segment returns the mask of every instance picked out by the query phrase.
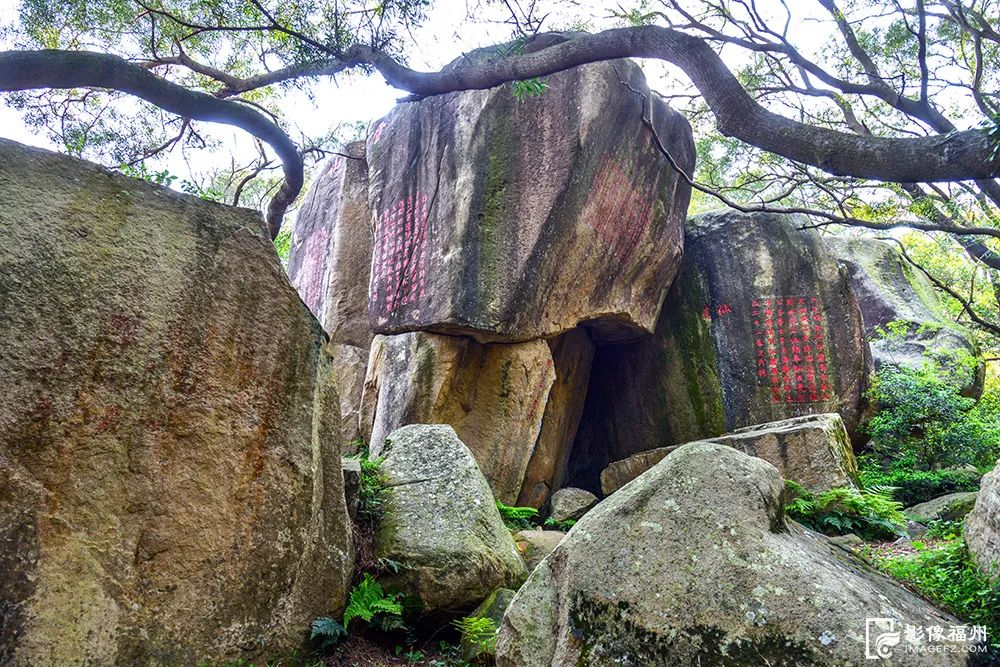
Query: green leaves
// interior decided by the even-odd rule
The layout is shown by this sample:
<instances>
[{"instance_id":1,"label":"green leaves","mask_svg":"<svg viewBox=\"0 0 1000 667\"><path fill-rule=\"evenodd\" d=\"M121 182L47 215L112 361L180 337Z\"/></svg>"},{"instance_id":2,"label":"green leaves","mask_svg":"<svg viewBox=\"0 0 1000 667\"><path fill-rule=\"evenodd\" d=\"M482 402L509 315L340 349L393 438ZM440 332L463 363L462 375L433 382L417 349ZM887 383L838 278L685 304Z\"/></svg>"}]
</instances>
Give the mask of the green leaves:
<instances>
[{"instance_id":1,"label":"green leaves","mask_svg":"<svg viewBox=\"0 0 1000 667\"><path fill-rule=\"evenodd\" d=\"M512 82L512 87L515 98L522 102L527 97L536 97L541 96L544 91L548 89L548 84L544 79L538 78L533 78L525 80Z\"/></svg>"},{"instance_id":2,"label":"green leaves","mask_svg":"<svg viewBox=\"0 0 1000 667\"><path fill-rule=\"evenodd\" d=\"M893 500L891 496L892 489L881 487L860 490L853 487L841 487L832 489L816 496L790 479L786 484L787 491L794 499L785 506L786 513L795 520L819 532L830 535L853 533L866 539L889 539L905 534L906 520L902 513L902 504Z\"/></svg>"},{"instance_id":3,"label":"green leaves","mask_svg":"<svg viewBox=\"0 0 1000 667\"><path fill-rule=\"evenodd\" d=\"M365 573L361 582L354 587L350 594L349 603L344 613L343 625L346 629L352 619L359 618L367 623L372 623L380 614L389 617L382 620L389 622L380 624L384 628L395 629L395 622L401 629L403 608L399 600L401 594L397 593L387 594L371 574Z\"/></svg>"},{"instance_id":4,"label":"green leaves","mask_svg":"<svg viewBox=\"0 0 1000 667\"><path fill-rule=\"evenodd\" d=\"M311 625L310 640L314 641L320 639L320 649L325 649L338 643L347 637L348 634L345 627L334 619L329 617L321 617L314 620Z\"/></svg>"}]
</instances>

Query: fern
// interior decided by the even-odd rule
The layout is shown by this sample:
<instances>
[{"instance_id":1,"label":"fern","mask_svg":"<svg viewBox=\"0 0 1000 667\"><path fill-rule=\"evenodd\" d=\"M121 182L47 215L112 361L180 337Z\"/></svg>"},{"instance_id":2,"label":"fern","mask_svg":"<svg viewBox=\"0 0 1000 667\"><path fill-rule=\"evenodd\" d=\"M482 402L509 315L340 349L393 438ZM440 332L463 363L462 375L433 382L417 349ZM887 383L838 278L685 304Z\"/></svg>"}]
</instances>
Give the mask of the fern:
<instances>
[{"instance_id":1,"label":"fern","mask_svg":"<svg viewBox=\"0 0 1000 667\"><path fill-rule=\"evenodd\" d=\"M496 623L493 619L486 617L469 616L453 621L453 625L460 631L463 643L475 651L476 656L495 653L496 648L498 628Z\"/></svg>"},{"instance_id":2,"label":"fern","mask_svg":"<svg viewBox=\"0 0 1000 667\"><path fill-rule=\"evenodd\" d=\"M531 529L537 522L538 510L531 507L516 507L508 506L499 501L496 501L497 508L505 525L512 531Z\"/></svg>"},{"instance_id":3,"label":"fern","mask_svg":"<svg viewBox=\"0 0 1000 667\"><path fill-rule=\"evenodd\" d=\"M321 617L315 619L311 625L311 629L310 640L321 639L320 648L325 649L339 642L347 637L347 633L346 628L334 619L329 617Z\"/></svg>"},{"instance_id":4,"label":"fern","mask_svg":"<svg viewBox=\"0 0 1000 667\"><path fill-rule=\"evenodd\" d=\"M365 573L362 581L353 588L350 595L349 603L344 613L343 625L346 629L352 619L359 618L367 623L371 624L373 619L378 620L376 624L385 629L386 621L394 629L403 627L402 620L403 607L399 600L399 593L388 594L384 591L380 583L369 574ZM389 618L380 617L376 619L379 614Z\"/></svg>"},{"instance_id":5,"label":"fern","mask_svg":"<svg viewBox=\"0 0 1000 667\"><path fill-rule=\"evenodd\" d=\"M906 522L901 503L892 500L892 488L877 486L862 490L851 487L840 487L832 489L816 496L793 481L786 481L786 489L792 500L786 504L785 511L793 519L817 531L833 535L855 533L862 537L870 539L890 538L905 534L904 526Z\"/></svg>"}]
</instances>

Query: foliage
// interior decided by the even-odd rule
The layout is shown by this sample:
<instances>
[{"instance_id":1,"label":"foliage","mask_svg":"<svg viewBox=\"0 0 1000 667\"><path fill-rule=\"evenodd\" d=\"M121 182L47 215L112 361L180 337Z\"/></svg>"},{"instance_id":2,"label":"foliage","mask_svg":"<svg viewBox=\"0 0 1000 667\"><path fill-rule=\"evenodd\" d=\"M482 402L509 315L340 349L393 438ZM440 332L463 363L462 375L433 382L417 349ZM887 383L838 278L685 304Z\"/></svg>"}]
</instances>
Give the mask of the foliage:
<instances>
[{"instance_id":1,"label":"foliage","mask_svg":"<svg viewBox=\"0 0 1000 667\"><path fill-rule=\"evenodd\" d=\"M951 493L978 490L981 474L967 470L947 469L929 471L915 470L906 462L890 462L885 465L877 455L869 453L858 457L860 482L865 487L889 487L893 489L892 494L893 498L908 507Z\"/></svg>"},{"instance_id":2,"label":"foliage","mask_svg":"<svg viewBox=\"0 0 1000 667\"><path fill-rule=\"evenodd\" d=\"M512 531L527 530L537 525L538 510L531 507L516 507L508 506L500 501L496 501L497 508L505 525Z\"/></svg>"},{"instance_id":3,"label":"foliage","mask_svg":"<svg viewBox=\"0 0 1000 667\"><path fill-rule=\"evenodd\" d=\"M512 86L513 94L517 100L522 101L527 97L540 97L548 88L548 84L544 79L538 78L526 79L528 80L513 81Z\"/></svg>"},{"instance_id":4,"label":"foliage","mask_svg":"<svg viewBox=\"0 0 1000 667\"><path fill-rule=\"evenodd\" d=\"M989 580L972 561L959 531L956 535L953 530L950 537L940 546L930 548L911 556L875 556L876 563L891 576L912 586L922 594L953 613L966 623L985 626L994 645L1000 640L1000 587Z\"/></svg>"},{"instance_id":5,"label":"foliage","mask_svg":"<svg viewBox=\"0 0 1000 667\"><path fill-rule=\"evenodd\" d=\"M877 487L860 490L853 487L837 487L816 496L790 479L785 485L792 499L785 507L786 513L793 519L813 529L828 535L838 535L853 533L865 539L889 539L905 534L906 520L901 511L903 506L891 498L891 490Z\"/></svg>"},{"instance_id":6,"label":"foliage","mask_svg":"<svg viewBox=\"0 0 1000 667\"><path fill-rule=\"evenodd\" d=\"M358 618L383 631L399 630L405 628L403 621L403 607L401 603L402 593L388 593L384 591L381 584L369 573L365 573L362 579L351 591L348 605L344 612L343 627L347 629L352 619Z\"/></svg>"},{"instance_id":7,"label":"foliage","mask_svg":"<svg viewBox=\"0 0 1000 667\"><path fill-rule=\"evenodd\" d=\"M347 637L347 630L341 623L330 617L319 617L312 622L311 627L310 640L314 641L319 640L319 648L325 650L338 643Z\"/></svg>"},{"instance_id":8,"label":"foliage","mask_svg":"<svg viewBox=\"0 0 1000 667\"><path fill-rule=\"evenodd\" d=\"M568 532L578 521L574 519L568 519L561 521L557 521L551 517L547 517L541 525L542 528L564 532Z\"/></svg>"},{"instance_id":9,"label":"foliage","mask_svg":"<svg viewBox=\"0 0 1000 667\"><path fill-rule=\"evenodd\" d=\"M453 624L461 634L463 643L473 649L476 656L495 653L498 629L496 622L491 618L485 617L469 616L453 621Z\"/></svg>"},{"instance_id":10,"label":"foliage","mask_svg":"<svg viewBox=\"0 0 1000 667\"><path fill-rule=\"evenodd\" d=\"M1000 455L1000 412L991 396L979 408L974 400L960 395L954 382L938 364L930 361L917 370L885 364L877 373L868 393L868 399L880 408L865 429L871 437L870 448L883 458L911 464L917 470L928 470L971 464L978 466L991 466Z\"/></svg>"},{"instance_id":11,"label":"foliage","mask_svg":"<svg viewBox=\"0 0 1000 667\"><path fill-rule=\"evenodd\" d=\"M366 448L362 448L357 456L360 462L359 503L358 512L359 520L369 525L376 526L383 516L385 511L385 502L388 491L387 479L381 468L384 458L380 457L372 458Z\"/></svg>"},{"instance_id":12,"label":"foliage","mask_svg":"<svg viewBox=\"0 0 1000 667\"><path fill-rule=\"evenodd\" d=\"M273 242L276 253L283 267L287 270L287 267L290 253L292 236L292 230L290 226L284 225L281 230Z\"/></svg>"}]
</instances>

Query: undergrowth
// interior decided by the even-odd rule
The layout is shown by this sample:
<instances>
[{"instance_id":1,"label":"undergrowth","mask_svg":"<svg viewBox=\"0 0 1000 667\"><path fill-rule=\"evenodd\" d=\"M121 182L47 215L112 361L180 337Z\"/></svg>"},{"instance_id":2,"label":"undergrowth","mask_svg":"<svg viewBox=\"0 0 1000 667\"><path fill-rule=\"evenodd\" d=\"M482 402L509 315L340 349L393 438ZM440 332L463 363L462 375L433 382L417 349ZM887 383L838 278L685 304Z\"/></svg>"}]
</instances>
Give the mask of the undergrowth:
<instances>
[{"instance_id":1,"label":"undergrowth","mask_svg":"<svg viewBox=\"0 0 1000 667\"><path fill-rule=\"evenodd\" d=\"M829 535L841 535L853 533L864 539L891 539L905 534L906 519L902 512L902 504L892 499L890 489L875 487L860 490L853 487L840 487L815 495L789 479L786 483L787 492L792 498L785 508L787 514L793 519L819 532Z\"/></svg>"}]
</instances>

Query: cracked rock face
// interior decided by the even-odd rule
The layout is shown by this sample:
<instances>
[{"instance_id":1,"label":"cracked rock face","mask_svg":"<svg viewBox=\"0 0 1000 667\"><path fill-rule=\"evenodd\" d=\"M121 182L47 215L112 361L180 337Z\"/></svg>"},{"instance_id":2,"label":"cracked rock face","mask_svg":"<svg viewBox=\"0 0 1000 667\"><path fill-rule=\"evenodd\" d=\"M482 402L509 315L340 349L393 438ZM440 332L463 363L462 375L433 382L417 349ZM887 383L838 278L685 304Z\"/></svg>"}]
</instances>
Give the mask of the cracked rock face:
<instances>
[{"instance_id":1,"label":"cracked rock face","mask_svg":"<svg viewBox=\"0 0 1000 667\"><path fill-rule=\"evenodd\" d=\"M288 284L257 212L217 205L108 172L82 161L0 140L0 186L5 194L0 216L0 329L5 335L0 350L0 588L0 663L11 665L197 664L254 657L262 645L277 652L299 646L310 619L342 608L352 574L353 557L340 471L340 411L322 330Z\"/></svg>"},{"instance_id":2,"label":"cracked rock face","mask_svg":"<svg viewBox=\"0 0 1000 667\"><path fill-rule=\"evenodd\" d=\"M420 598L426 613L472 609L497 588L516 588L524 580L525 568L511 535L502 521L489 486L479 469L472 454L449 425L418 424L400 428L389 435L382 466L390 488L387 495L386 513L380 524L375 550L377 556L399 562L404 566L397 574L386 578L388 584Z\"/></svg>"},{"instance_id":3,"label":"cracked rock face","mask_svg":"<svg viewBox=\"0 0 1000 667\"><path fill-rule=\"evenodd\" d=\"M780 665L837 665L865 663L865 617L894 619L896 624L948 627L960 621L941 612L820 536L784 519L782 499L784 480L771 464L719 444L693 443L683 446L588 512L532 573L504 615L496 655L499 667L533 667L583 664L595 666ZM901 655L899 665L965 665L965 653L930 652Z\"/></svg>"},{"instance_id":4,"label":"cracked rock face","mask_svg":"<svg viewBox=\"0 0 1000 667\"><path fill-rule=\"evenodd\" d=\"M646 95L660 140L689 174L694 164L694 147L689 124L650 92L637 65L625 60L578 67L546 77L547 88L541 95L516 98L511 86L433 96L399 105L375 127L367 142L370 203L376 222L368 309L376 333L393 334L417 329L470 336L482 342L545 339L586 322L598 341L633 339L651 333L665 292L676 274L681 254L682 224L690 196L689 186L672 170L642 122L642 100L621 82Z\"/></svg>"}]
</instances>

